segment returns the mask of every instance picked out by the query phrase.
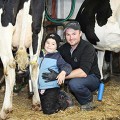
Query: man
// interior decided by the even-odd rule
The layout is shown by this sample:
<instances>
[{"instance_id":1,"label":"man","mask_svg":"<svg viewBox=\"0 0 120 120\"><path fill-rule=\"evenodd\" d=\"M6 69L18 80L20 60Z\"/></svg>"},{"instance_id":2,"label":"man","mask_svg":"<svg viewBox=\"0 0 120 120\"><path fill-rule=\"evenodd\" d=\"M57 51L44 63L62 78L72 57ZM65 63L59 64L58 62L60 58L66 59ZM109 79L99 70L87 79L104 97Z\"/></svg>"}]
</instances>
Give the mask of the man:
<instances>
[{"instance_id":1,"label":"man","mask_svg":"<svg viewBox=\"0 0 120 120\"><path fill-rule=\"evenodd\" d=\"M72 67L73 71L67 76L66 77L66 81L68 78L68 86L71 92L75 97L81 106L81 110L91 110L96 107L92 104L93 98L92 92L98 89L100 82L100 74L97 61L97 57L96 52L92 44L86 41L81 38L82 32L79 24L77 21L73 21L66 24L64 31L64 34L67 42L59 48L59 51L64 60L69 63ZM64 84L64 81L63 82Z\"/></svg>"}]
</instances>

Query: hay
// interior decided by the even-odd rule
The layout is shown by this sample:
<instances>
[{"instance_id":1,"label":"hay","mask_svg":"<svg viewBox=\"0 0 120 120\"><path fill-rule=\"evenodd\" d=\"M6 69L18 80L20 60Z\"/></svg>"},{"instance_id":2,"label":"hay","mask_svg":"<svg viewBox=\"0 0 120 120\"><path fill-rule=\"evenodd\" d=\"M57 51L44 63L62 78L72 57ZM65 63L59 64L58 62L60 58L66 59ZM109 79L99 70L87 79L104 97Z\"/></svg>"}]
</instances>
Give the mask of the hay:
<instances>
[{"instance_id":1,"label":"hay","mask_svg":"<svg viewBox=\"0 0 120 120\"><path fill-rule=\"evenodd\" d=\"M43 111L33 111L31 110L31 106L32 104L31 99L28 99L27 89L24 89L26 90L20 92L18 96L14 96L13 103L13 113L9 114L9 120L120 120L120 77L118 76L112 76L111 79L111 81L106 84L105 85L105 90L102 102L97 101L96 95L94 95L94 101L95 103L98 107L92 111L80 111L79 105L76 100L75 102L75 106L73 108L69 108L64 111L59 111L58 113L51 115L45 115L41 112ZM2 106L3 98L4 95L1 92L0 94L0 107ZM75 101L75 98L74 99Z\"/></svg>"}]
</instances>

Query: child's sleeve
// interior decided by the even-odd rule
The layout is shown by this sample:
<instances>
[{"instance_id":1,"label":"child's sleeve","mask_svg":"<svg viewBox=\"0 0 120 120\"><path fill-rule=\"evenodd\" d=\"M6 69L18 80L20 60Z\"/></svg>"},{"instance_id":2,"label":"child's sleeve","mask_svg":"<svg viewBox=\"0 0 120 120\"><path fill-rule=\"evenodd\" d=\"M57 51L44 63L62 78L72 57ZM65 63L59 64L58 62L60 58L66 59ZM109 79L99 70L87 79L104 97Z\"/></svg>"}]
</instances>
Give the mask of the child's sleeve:
<instances>
[{"instance_id":1,"label":"child's sleeve","mask_svg":"<svg viewBox=\"0 0 120 120\"><path fill-rule=\"evenodd\" d=\"M59 53L58 61L57 59L57 65L59 69L59 72L64 71L66 72L66 75L70 74L72 70L72 69L71 65L66 62L65 61Z\"/></svg>"}]
</instances>

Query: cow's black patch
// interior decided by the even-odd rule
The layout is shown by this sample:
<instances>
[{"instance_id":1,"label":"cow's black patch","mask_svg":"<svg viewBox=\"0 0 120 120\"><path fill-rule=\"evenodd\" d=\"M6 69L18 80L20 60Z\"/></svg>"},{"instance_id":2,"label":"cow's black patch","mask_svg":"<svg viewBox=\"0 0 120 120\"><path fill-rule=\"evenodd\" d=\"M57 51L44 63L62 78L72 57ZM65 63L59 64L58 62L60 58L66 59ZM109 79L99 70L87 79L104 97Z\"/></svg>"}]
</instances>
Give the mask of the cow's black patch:
<instances>
[{"instance_id":1,"label":"cow's black patch","mask_svg":"<svg viewBox=\"0 0 120 120\"><path fill-rule=\"evenodd\" d=\"M12 23L12 25L15 25L17 13L20 12L18 11L22 9L25 2L29 0L4 0L6 1L3 0L1 1L0 2L0 8L2 8L3 12L1 16L1 22L2 26L6 27L6 25L7 27L9 23Z\"/></svg>"},{"instance_id":2,"label":"cow's black patch","mask_svg":"<svg viewBox=\"0 0 120 120\"><path fill-rule=\"evenodd\" d=\"M107 22L108 18L112 15L112 11L110 7L110 0L85 0L81 6L78 13L76 17L76 20L80 23L82 31L84 32L87 38L92 44L96 45L99 40L95 33L94 29L96 20L97 20L98 25L101 26L105 25Z\"/></svg>"}]
</instances>

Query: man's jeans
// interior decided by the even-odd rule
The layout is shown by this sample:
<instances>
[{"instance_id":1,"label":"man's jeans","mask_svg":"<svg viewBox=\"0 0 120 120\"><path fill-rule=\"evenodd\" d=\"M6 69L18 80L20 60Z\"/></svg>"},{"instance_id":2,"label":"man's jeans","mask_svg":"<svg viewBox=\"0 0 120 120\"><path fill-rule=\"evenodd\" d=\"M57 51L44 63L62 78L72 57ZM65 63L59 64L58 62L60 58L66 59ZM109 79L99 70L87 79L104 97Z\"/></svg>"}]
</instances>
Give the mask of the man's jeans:
<instances>
[{"instance_id":1,"label":"man's jeans","mask_svg":"<svg viewBox=\"0 0 120 120\"><path fill-rule=\"evenodd\" d=\"M70 90L76 98L81 105L87 104L87 103L92 101L93 99L93 97L92 92L98 89L100 84L100 80L93 74L89 75L87 77L79 78L75 78L70 80L68 84L68 86Z\"/></svg>"}]
</instances>

